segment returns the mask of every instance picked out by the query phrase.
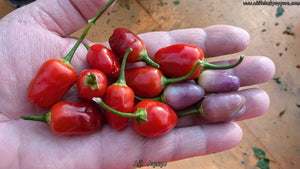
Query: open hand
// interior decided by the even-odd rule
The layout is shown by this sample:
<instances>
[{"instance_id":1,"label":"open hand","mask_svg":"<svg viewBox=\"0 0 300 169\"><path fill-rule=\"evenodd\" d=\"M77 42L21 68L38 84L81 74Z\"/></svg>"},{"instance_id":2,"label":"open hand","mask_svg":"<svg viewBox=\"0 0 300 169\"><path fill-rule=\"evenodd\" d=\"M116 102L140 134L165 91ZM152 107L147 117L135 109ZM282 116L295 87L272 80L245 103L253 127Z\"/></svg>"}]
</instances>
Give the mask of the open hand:
<instances>
[{"instance_id":1,"label":"open hand","mask_svg":"<svg viewBox=\"0 0 300 169\"><path fill-rule=\"evenodd\" d=\"M105 4L106 0L62 0L58 1L46 0L41 0L16 10L0 20L0 89L0 168L26 168L30 169L41 168L118 168L132 168L136 160L150 161L172 161L190 157L209 154L226 150L235 146L242 140L242 132L239 126L234 122L218 123L209 123L190 117L180 119L177 127L167 134L156 138L146 138L136 133L130 125L122 131L117 131L106 125L98 132L89 135L79 136L57 136L50 131L47 125L37 122L20 120L20 115L41 114L48 110L37 108L27 100L26 92L28 85L42 63L51 58L59 58L65 56L74 44L76 39L66 37L84 26L89 19ZM216 25L202 29L198 28L175 30L168 32L155 32L145 33L140 35L146 44L150 56L153 56L156 51L162 47L178 43L185 43L199 46L204 50L206 57L211 57L235 53L244 50L249 42L249 36L247 32L237 27L221 25ZM229 71L240 78L242 87L262 83L272 78L275 70L273 62L265 56L247 56L241 65ZM259 116L266 112L269 106L269 96L261 89L253 88L234 92L245 97L245 113L236 120L243 120ZM78 49L72 61L73 66L78 73L87 67L85 59L87 51L82 44ZM77 99L76 90L72 89L64 99ZM225 99L215 103L216 105L225 103L230 100Z\"/></svg>"}]
</instances>

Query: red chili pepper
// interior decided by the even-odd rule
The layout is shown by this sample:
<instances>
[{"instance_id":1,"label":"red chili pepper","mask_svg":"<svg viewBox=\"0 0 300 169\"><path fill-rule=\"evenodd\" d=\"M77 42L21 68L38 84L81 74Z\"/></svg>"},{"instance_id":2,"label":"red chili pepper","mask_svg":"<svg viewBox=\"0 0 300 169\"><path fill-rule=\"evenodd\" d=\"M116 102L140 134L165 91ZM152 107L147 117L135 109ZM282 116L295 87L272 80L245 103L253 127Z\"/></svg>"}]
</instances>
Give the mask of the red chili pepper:
<instances>
[{"instance_id":1,"label":"red chili pepper","mask_svg":"<svg viewBox=\"0 0 300 169\"><path fill-rule=\"evenodd\" d=\"M144 100L138 103L135 107L133 111L136 113L130 114L121 112L113 109L104 103L101 99L102 98L94 98L93 100L104 108L119 116L127 117L130 118L134 118L134 120L132 120L132 124L135 130L140 134L144 136L150 137L154 137L159 136L165 134L171 130L175 127L178 121L178 119L176 113L167 105L161 102L152 100Z\"/></svg>"},{"instance_id":2,"label":"red chili pepper","mask_svg":"<svg viewBox=\"0 0 300 169\"><path fill-rule=\"evenodd\" d=\"M183 76L176 78L171 78L169 79L163 76L162 72L158 69L150 66L139 67L126 70L126 74L125 75L128 86L131 87L134 92L136 96L149 98L150 97L154 97L159 95L167 85L174 83L175 83L188 79L194 72L197 68L200 63L199 61L196 61L192 70Z\"/></svg>"},{"instance_id":3,"label":"red chili pepper","mask_svg":"<svg viewBox=\"0 0 300 169\"><path fill-rule=\"evenodd\" d=\"M107 86L107 79L105 75L102 71L95 69L84 69L79 75L77 79L77 89L79 94L81 98L86 99L92 101L92 98L95 97L102 97L104 94L106 90Z\"/></svg>"},{"instance_id":4,"label":"red chili pepper","mask_svg":"<svg viewBox=\"0 0 300 169\"><path fill-rule=\"evenodd\" d=\"M65 94L73 85L76 81L77 75L75 71L69 62L62 59L50 59L43 64L39 70L37 74L31 82L28 89L27 94L29 100L33 103L39 107L44 108L50 107L61 99Z\"/></svg>"},{"instance_id":5,"label":"red chili pepper","mask_svg":"<svg viewBox=\"0 0 300 169\"><path fill-rule=\"evenodd\" d=\"M239 60L235 63L231 65L214 65L209 63L205 61L204 54L201 48L200 48L196 46L185 44L176 44L166 47L162 48L155 53L155 62L156 62L160 65L160 69L165 76L170 78L174 78L182 76L189 72L192 68L194 64L197 60L201 60L201 64L200 66L196 71L188 80L197 78L200 75L201 69L229 69L234 67L238 65L242 62L243 58L243 56L241 56Z\"/></svg>"},{"instance_id":6,"label":"red chili pepper","mask_svg":"<svg viewBox=\"0 0 300 169\"><path fill-rule=\"evenodd\" d=\"M141 123L136 120L132 120L132 123L135 130L142 135L149 137L153 137L162 135L168 132L173 129L176 125L178 121L178 119L176 113L167 105L161 102L152 100L143 100L136 105L133 111L139 111L143 110L148 113L147 114L147 121Z\"/></svg>"},{"instance_id":7,"label":"red chili pepper","mask_svg":"<svg viewBox=\"0 0 300 169\"><path fill-rule=\"evenodd\" d=\"M109 39L109 43L112 50L113 51L119 56L124 56L128 48L132 48L134 50L129 54L128 59L128 61L131 62L143 61L150 65L154 67L159 67L159 65L152 60L150 58L148 55L145 44L144 43L137 35L133 33L129 30L124 28L119 28L115 29L112 35Z\"/></svg>"},{"instance_id":8,"label":"red chili pepper","mask_svg":"<svg viewBox=\"0 0 300 169\"><path fill-rule=\"evenodd\" d=\"M132 110L134 106L134 93L132 89L126 85L125 75L124 75L126 60L128 56L128 55L131 51L131 49L126 52L122 62L121 69L119 77L116 82L108 87L104 98L104 102L109 106L116 110L128 113L132 113ZM104 114L108 122L114 129L119 130L125 128L129 119L128 118L119 116L105 109Z\"/></svg>"},{"instance_id":9,"label":"red chili pepper","mask_svg":"<svg viewBox=\"0 0 300 169\"><path fill-rule=\"evenodd\" d=\"M88 20L88 24L82 34L68 54L64 57L60 59L51 59L45 62L40 68L37 74L33 79L29 85L27 93L28 99L37 106L42 108L46 108L51 106L60 100L65 94L73 85L76 81L77 75L71 64L71 60L76 50L83 40L90 28L96 21L108 8L115 0L109 0L105 5L92 19Z\"/></svg>"},{"instance_id":10,"label":"red chili pepper","mask_svg":"<svg viewBox=\"0 0 300 169\"><path fill-rule=\"evenodd\" d=\"M100 70L109 77L112 78L116 78L119 76L120 70L120 63L116 55L109 49L103 45L99 44L95 44L90 47L86 57L87 63L94 69L98 69Z\"/></svg>"},{"instance_id":11,"label":"red chili pepper","mask_svg":"<svg viewBox=\"0 0 300 169\"><path fill-rule=\"evenodd\" d=\"M22 119L27 120L42 121L49 125L51 130L56 134L61 135L89 134L90 133L99 130L103 125L103 118L100 113L100 111L97 107L90 103L82 102L76 102L62 101L57 103L51 108L50 112L44 114L40 116L21 116Z\"/></svg>"}]
</instances>

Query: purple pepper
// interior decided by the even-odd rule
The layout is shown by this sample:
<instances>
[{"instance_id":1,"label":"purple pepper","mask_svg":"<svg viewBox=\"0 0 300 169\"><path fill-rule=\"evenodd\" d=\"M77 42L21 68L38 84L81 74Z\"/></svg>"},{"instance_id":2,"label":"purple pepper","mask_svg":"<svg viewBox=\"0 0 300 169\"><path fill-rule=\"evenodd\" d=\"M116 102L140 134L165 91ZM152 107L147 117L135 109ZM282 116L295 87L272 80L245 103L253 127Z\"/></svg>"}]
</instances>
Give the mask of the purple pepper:
<instances>
[{"instance_id":1,"label":"purple pepper","mask_svg":"<svg viewBox=\"0 0 300 169\"><path fill-rule=\"evenodd\" d=\"M169 105L169 106L175 110L178 110L186 108L201 100L204 97L205 93L205 92L202 87L194 83L184 82L183 83L179 83L168 85L164 90L162 97L162 101Z\"/></svg>"},{"instance_id":2,"label":"purple pepper","mask_svg":"<svg viewBox=\"0 0 300 169\"><path fill-rule=\"evenodd\" d=\"M183 82L179 83L168 85L160 96L153 98L142 98L135 96L137 99L141 100L148 99L157 100L165 103L175 110L179 110L184 109L190 106L199 101L204 97L205 93L205 92L202 87L196 84L197 83L186 82Z\"/></svg>"},{"instance_id":3,"label":"purple pepper","mask_svg":"<svg viewBox=\"0 0 300 169\"><path fill-rule=\"evenodd\" d=\"M204 70L200 75L198 80L198 84L207 92L212 93L224 93L229 92L236 91L239 89L240 85L240 81L239 77L232 75L226 72L214 70Z\"/></svg>"},{"instance_id":4,"label":"purple pepper","mask_svg":"<svg viewBox=\"0 0 300 169\"><path fill-rule=\"evenodd\" d=\"M202 110L204 119L210 122L222 122L231 121L236 119L241 116L242 116L245 111L245 104L246 100L244 96L237 94L231 94L227 93L229 94L219 94L211 95L207 97L203 100L201 108ZM219 103L218 105L214 103Z\"/></svg>"},{"instance_id":5,"label":"purple pepper","mask_svg":"<svg viewBox=\"0 0 300 169\"><path fill-rule=\"evenodd\" d=\"M198 108L189 110L185 112L181 112L178 116L178 117L182 117L194 114L198 114L199 115L207 122L211 123L226 122L234 120L242 116L244 113L246 109L245 104L246 100L244 96L238 94L234 94L228 93L226 94L216 94L205 97Z\"/></svg>"}]
</instances>

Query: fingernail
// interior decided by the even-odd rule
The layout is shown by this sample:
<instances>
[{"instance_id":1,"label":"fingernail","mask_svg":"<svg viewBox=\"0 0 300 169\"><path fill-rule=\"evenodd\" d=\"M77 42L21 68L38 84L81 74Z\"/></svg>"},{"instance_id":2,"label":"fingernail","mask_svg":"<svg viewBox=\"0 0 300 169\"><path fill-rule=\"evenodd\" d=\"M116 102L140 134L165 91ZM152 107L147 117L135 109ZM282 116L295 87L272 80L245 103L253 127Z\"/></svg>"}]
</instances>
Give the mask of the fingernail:
<instances>
[{"instance_id":1,"label":"fingernail","mask_svg":"<svg viewBox=\"0 0 300 169\"><path fill-rule=\"evenodd\" d=\"M231 120L235 120L242 116L245 112L246 108L246 107L244 104L243 106L231 115Z\"/></svg>"}]
</instances>

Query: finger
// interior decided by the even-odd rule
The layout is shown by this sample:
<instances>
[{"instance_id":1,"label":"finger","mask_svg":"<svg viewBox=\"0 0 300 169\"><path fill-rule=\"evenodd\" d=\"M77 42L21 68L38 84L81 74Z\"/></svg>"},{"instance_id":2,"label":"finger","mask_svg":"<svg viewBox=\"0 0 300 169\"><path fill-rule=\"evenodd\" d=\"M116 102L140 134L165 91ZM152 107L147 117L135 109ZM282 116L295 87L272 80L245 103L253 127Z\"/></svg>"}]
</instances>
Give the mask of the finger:
<instances>
[{"instance_id":1,"label":"finger","mask_svg":"<svg viewBox=\"0 0 300 169\"><path fill-rule=\"evenodd\" d=\"M57 136L52 133L45 124L24 122L22 121L19 127L11 125L0 125L0 131L11 131L0 137L0 141L5 141L10 147L10 151L5 151L6 158L0 159L2 166L13 166L21 164L23 168L47 168L51 167L62 168L65 166L76 166L76 168L108 168L113 169L132 168L136 160L144 160L146 166L150 160L155 162L168 161L172 161L190 157L209 154L227 150L237 145L241 140L242 136L242 132L239 126L233 122L182 128L177 128L162 136L153 138L148 138L137 134L130 125L122 131L113 130L108 124L104 126L101 131L90 135L66 137ZM35 160L38 156L39 160Z\"/></svg>"},{"instance_id":2,"label":"finger","mask_svg":"<svg viewBox=\"0 0 300 169\"><path fill-rule=\"evenodd\" d=\"M268 94L264 90L256 88L247 89L235 92L223 94L219 94L208 96L208 101L204 102L205 106L203 106L204 116L198 115L192 115L181 118L180 119L176 127L184 127L204 124L221 122L234 120L237 121L253 118L261 115L267 112L270 102ZM200 106L196 107L199 108Z\"/></svg>"},{"instance_id":3,"label":"finger","mask_svg":"<svg viewBox=\"0 0 300 169\"><path fill-rule=\"evenodd\" d=\"M245 106L246 108L245 112L240 118L236 119L236 121L245 120L245 119L249 119L260 116L267 112L268 109L270 104L270 99L268 95L264 90L257 88L253 88L251 89L247 89L239 91L238 93L242 95L246 98Z\"/></svg>"},{"instance_id":4,"label":"finger","mask_svg":"<svg viewBox=\"0 0 300 169\"><path fill-rule=\"evenodd\" d=\"M19 21L22 17L24 23L28 23L33 24L54 32L64 37L76 31L82 27L87 24L88 19L92 18L109 0L88 0L84 1L80 0L61 0L57 1L49 0L45 0L43 1L37 1L24 7L17 10L11 15L9 17L11 21Z\"/></svg>"},{"instance_id":5,"label":"finger","mask_svg":"<svg viewBox=\"0 0 300 169\"><path fill-rule=\"evenodd\" d=\"M242 86L246 86L250 85L259 84L266 82L273 78L275 71L275 65L273 61L270 58L262 56L247 56L242 62L241 64L236 67L232 69L222 70L217 70L227 72L240 78L240 85ZM227 65L232 64L237 61L235 58L234 60L224 61L214 62L214 64L223 65Z\"/></svg>"},{"instance_id":6,"label":"finger","mask_svg":"<svg viewBox=\"0 0 300 169\"><path fill-rule=\"evenodd\" d=\"M171 31L153 32L141 34L140 36L146 44L150 57L153 57L156 51L163 47L169 46L169 45L182 43L187 44L195 45L201 47L205 53L205 57L217 56L239 52L243 50L248 46L249 42L249 34L244 30L240 28L232 26L226 25L215 25L213 26L207 27L203 29L199 28L183 29L175 30Z\"/></svg>"},{"instance_id":7,"label":"finger","mask_svg":"<svg viewBox=\"0 0 300 169\"><path fill-rule=\"evenodd\" d=\"M234 147L241 141L242 137L242 131L238 125L234 123L221 123L219 124L209 125L197 126L182 128L176 128L171 132L161 137L153 138L146 140L143 146L143 150L139 153L137 158L148 162L149 160L154 161L172 161L197 156L205 155L222 151L227 150Z\"/></svg>"}]
</instances>

